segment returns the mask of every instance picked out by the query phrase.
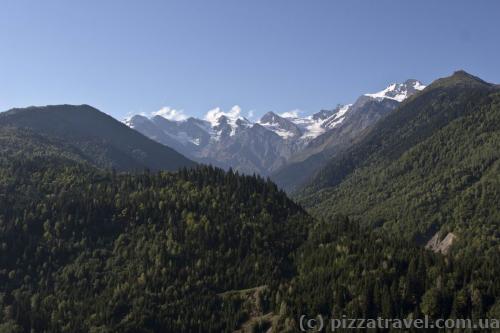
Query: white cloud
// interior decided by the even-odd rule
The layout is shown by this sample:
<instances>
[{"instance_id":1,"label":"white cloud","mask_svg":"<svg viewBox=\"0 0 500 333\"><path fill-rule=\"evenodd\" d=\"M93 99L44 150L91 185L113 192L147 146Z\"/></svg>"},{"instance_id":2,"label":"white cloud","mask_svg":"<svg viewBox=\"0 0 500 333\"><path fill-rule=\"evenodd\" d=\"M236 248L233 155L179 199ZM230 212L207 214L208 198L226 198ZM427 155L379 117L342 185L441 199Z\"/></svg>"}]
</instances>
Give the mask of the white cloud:
<instances>
[{"instance_id":1,"label":"white cloud","mask_svg":"<svg viewBox=\"0 0 500 333\"><path fill-rule=\"evenodd\" d=\"M302 112L302 111L298 109L296 109L280 114L281 117L288 118L298 118L300 113Z\"/></svg>"},{"instance_id":2,"label":"white cloud","mask_svg":"<svg viewBox=\"0 0 500 333\"><path fill-rule=\"evenodd\" d=\"M165 118L169 120L177 121L181 121L186 119L189 117L183 112L185 111L181 110L174 109L168 106L166 106L155 112L151 112L153 116L160 116Z\"/></svg>"},{"instance_id":3,"label":"white cloud","mask_svg":"<svg viewBox=\"0 0 500 333\"><path fill-rule=\"evenodd\" d=\"M254 116L254 110L250 110L249 112L248 110L247 117L247 118L252 119Z\"/></svg>"},{"instance_id":4,"label":"white cloud","mask_svg":"<svg viewBox=\"0 0 500 333\"><path fill-rule=\"evenodd\" d=\"M220 107L217 107L208 111L205 116L205 120L209 121L215 127L218 123L218 119L222 116L226 116L230 121L234 121L239 118L240 118L241 112L241 107L237 105L234 105L228 112L224 112Z\"/></svg>"},{"instance_id":5,"label":"white cloud","mask_svg":"<svg viewBox=\"0 0 500 333\"><path fill-rule=\"evenodd\" d=\"M241 107L237 105L234 105L230 110L228 113L229 117L231 118L235 118L240 117L241 111Z\"/></svg>"}]
</instances>

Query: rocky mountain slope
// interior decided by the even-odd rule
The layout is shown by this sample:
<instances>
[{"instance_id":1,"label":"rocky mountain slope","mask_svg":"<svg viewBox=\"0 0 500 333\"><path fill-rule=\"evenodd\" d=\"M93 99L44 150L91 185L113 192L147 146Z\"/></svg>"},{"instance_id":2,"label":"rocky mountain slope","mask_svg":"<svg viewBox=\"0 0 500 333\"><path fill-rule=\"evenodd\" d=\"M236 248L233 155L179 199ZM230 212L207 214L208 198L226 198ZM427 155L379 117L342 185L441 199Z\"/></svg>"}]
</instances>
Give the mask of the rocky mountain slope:
<instances>
[{"instance_id":1,"label":"rocky mountain slope","mask_svg":"<svg viewBox=\"0 0 500 333\"><path fill-rule=\"evenodd\" d=\"M297 167L297 163L310 163L307 159L315 154L322 153L321 159L331 157L333 153L353 140L367 127L379 120L382 116L396 108L399 103L424 87L419 81L409 80L401 84L392 84L381 92L364 95L353 104L339 105L331 110L322 110L310 116L302 117L296 112L289 112L279 115L273 112L266 113L256 122L252 122L241 115L241 110L236 106L228 112L224 112L218 108L208 112L204 120L191 117L184 120L170 120L158 115L150 118L139 114L125 119L127 125L152 139L175 149L194 160L226 168L231 168L249 174L256 173L268 175L278 172L273 177L282 186L289 189L289 180L295 184L294 171L288 171L299 169L302 177L310 174L303 172L304 166ZM281 169L290 162L290 168ZM314 157L315 171L317 157Z\"/></svg>"}]
</instances>

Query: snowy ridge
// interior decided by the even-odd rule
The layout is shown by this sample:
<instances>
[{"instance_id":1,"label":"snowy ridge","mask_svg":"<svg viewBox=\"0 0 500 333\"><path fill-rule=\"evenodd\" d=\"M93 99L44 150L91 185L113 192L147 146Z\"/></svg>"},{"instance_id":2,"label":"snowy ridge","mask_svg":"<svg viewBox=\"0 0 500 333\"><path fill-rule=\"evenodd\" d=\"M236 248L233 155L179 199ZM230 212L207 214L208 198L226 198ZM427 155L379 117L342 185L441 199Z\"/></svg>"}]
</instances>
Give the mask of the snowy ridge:
<instances>
[{"instance_id":1,"label":"snowy ridge","mask_svg":"<svg viewBox=\"0 0 500 333\"><path fill-rule=\"evenodd\" d=\"M302 132L296 124L289 120L272 112L268 112L256 123L273 132L285 140L289 140L294 139L301 136Z\"/></svg>"},{"instance_id":2,"label":"snowy ridge","mask_svg":"<svg viewBox=\"0 0 500 333\"><path fill-rule=\"evenodd\" d=\"M224 138L233 137L256 125L261 126L277 135L286 142L297 142L301 145L310 141L328 131L340 126L348 116L353 104L345 105L338 105L335 109L323 110L308 116L300 116L301 110L294 110L278 114L271 112L266 113L260 120L253 122L243 116L241 107L237 105L226 111L218 107L212 109L207 112L203 119L188 117L183 111L169 107L165 107L151 114L152 118L148 118L145 114L125 118L123 122L129 127L138 129L147 127L147 121L159 116L166 123L159 127L160 131L182 145L191 144L197 146L203 146L211 142L219 142ZM403 83L392 83L382 91L362 95L380 101L388 99L400 102L426 87L419 80L408 80ZM249 117L253 116L253 111L249 111Z\"/></svg>"},{"instance_id":3,"label":"snowy ridge","mask_svg":"<svg viewBox=\"0 0 500 333\"><path fill-rule=\"evenodd\" d=\"M229 112L225 112L219 107L213 109L207 112L205 116L205 120L209 122L211 126L214 131L211 131L213 135L215 140L219 140L222 135L229 129L229 135L234 136L240 126L245 127L249 127L252 125L251 122L241 115L241 109L237 104L231 108Z\"/></svg>"},{"instance_id":4,"label":"snowy ridge","mask_svg":"<svg viewBox=\"0 0 500 333\"><path fill-rule=\"evenodd\" d=\"M408 80L404 83L393 83L383 90L376 93L370 94L364 94L366 96L380 100L385 98L395 100L401 102L414 93L423 90L426 86L420 82L416 80Z\"/></svg>"},{"instance_id":5,"label":"snowy ridge","mask_svg":"<svg viewBox=\"0 0 500 333\"><path fill-rule=\"evenodd\" d=\"M258 124L275 133L279 136L286 140L293 138L296 135L291 131L281 128L279 123L262 123L258 122Z\"/></svg>"},{"instance_id":6,"label":"snowy ridge","mask_svg":"<svg viewBox=\"0 0 500 333\"><path fill-rule=\"evenodd\" d=\"M330 111L328 110L324 110L312 115L305 117L299 117L299 111L288 112L281 114L281 117L289 120L298 126L302 131L302 135L300 139L305 140L314 139L328 130L334 128L342 123L352 104L345 105L340 105L335 109Z\"/></svg>"}]
</instances>

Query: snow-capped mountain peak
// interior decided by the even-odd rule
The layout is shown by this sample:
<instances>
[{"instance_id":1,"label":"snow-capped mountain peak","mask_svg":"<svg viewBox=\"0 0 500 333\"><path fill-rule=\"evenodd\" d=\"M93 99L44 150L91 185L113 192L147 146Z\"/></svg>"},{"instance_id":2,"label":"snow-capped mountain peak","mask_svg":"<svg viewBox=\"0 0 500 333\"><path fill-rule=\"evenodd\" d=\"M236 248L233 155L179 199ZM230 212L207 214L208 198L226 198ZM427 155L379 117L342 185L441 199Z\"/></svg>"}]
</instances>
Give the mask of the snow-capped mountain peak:
<instances>
[{"instance_id":1,"label":"snow-capped mountain peak","mask_svg":"<svg viewBox=\"0 0 500 333\"><path fill-rule=\"evenodd\" d=\"M251 126L252 124L249 120L242 116L241 115L241 109L238 105L234 105L228 112L224 112L221 108L217 107L207 112L205 116L205 120L209 122L215 131L215 138L218 139L222 135L226 134L232 136L236 134L238 128L242 127L246 128Z\"/></svg>"},{"instance_id":2,"label":"snow-capped mountain peak","mask_svg":"<svg viewBox=\"0 0 500 333\"><path fill-rule=\"evenodd\" d=\"M261 124L270 123L274 123L278 122L282 119L284 119L283 117L279 116L275 113L271 111L270 111L266 113L265 113L258 122Z\"/></svg>"},{"instance_id":3,"label":"snow-capped mountain peak","mask_svg":"<svg viewBox=\"0 0 500 333\"><path fill-rule=\"evenodd\" d=\"M222 137L232 137L243 131L257 124L276 134L286 141L294 141L302 145L328 131L340 126L353 108L353 104L339 105L333 109L327 109L308 116L302 116L300 110L294 110L280 114L268 112L262 116L260 120L254 123L242 116L242 109L237 104L227 111L219 107L214 108L208 111L203 119L188 117L180 110L167 107L151 114L160 119L156 122L160 122L164 132L168 135L178 137L180 132L186 133L186 138L182 137L180 142L194 142L202 135L209 140L220 141ZM403 83L393 83L383 90L372 94L367 94L363 96L380 101L387 99L400 102L426 87L418 80L408 80ZM144 126L148 119L144 114L125 118L124 123L132 128ZM354 108L360 107L356 103Z\"/></svg>"},{"instance_id":4,"label":"snow-capped mountain peak","mask_svg":"<svg viewBox=\"0 0 500 333\"><path fill-rule=\"evenodd\" d=\"M384 115L396 108L401 101L426 87L417 80L409 80L403 83L394 83L378 93L363 95L352 104L340 105L331 109L324 109L308 116L296 109L283 113L267 112L256 122L250 121L254 112L248 111L249 119L243 116L242 109L236 105L227 110L217 107L208 111L204 117L196 118L190 117L180 109L165 107L158 111L125 118L124 123L152 139L171 147L199 162L212 164L224 167L234 167L245 172L255 172L266 174L280 167L294 155L300 152L301 158L317 151L326 145L335 144L339 137L347 136L351 140L356 134L377 121Z\"/></svg>"},{"instance_id":5,"label":"snow-capped mountain peak","mask_svg":"<svg viewBox=\"0 0 500 333\"><path fill-rule=\"evenodd\" d=\"M395 100L401 102L413 94L424 89L426 87L420 81L411 79L403 83L393 83L383 90L376 93L370 94L364 94L366 96L380 100L385 98Z\"/></svg>"},{"instance_id":6,"label":"snow-capped mountain peak","mask_svg":"<svg viewBox=\"0 0 500 333\"><path fill-rule=\"evenodd\" d=\"M290 120L285 118L278 115L273 112L267 112L258 122L258 124L275 133L281 137L286 140L289 139L301 137L302 131L296 124Z\"/></svg>"},{"instance_id":7,"label":"snow-capped mountain peak","mask_svg":"<svg viewBox=\"0 0 500 333\"><path fill-rule=\"evenodd\" d=\"M294 138L306 142L324 133L324 132L337 126L344 120L346 114L351 106L351 104L346 105L338 105L337 108L330 110L322 110L312 115L303 117L300 116L300 111L296 110L283 113L280 115L270 112L266 113L259 122L259 124L274 132L284 138ZM293 132L290 131L293 127Z\"/></svg>"},{"instance_id":8,"label":"snow-capped mountain peak","mask_svg":"<svg viewBox=\"0 0 500 333\"><path fill-rule=\"evenodd\" d=\"M344 121L345 117L352 106L352 104L348 104L344 105L340 105L336 108L334 113L329 117L324 120L323 124L322 124L324 128L331 129L335 128L339 125Z\"/></svg>"}]
</instances>

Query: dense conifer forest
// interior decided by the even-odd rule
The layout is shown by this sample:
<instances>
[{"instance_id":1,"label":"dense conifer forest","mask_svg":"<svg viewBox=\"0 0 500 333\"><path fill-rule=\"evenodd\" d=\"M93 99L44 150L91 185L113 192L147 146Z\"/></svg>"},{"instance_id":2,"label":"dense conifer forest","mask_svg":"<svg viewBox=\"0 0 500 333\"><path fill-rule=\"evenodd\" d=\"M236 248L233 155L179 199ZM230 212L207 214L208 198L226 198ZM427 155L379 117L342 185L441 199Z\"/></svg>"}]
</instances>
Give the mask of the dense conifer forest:
<instances>
[{"instance_id":1,"label":"dense conifer forest","mask_svg":"<svg viewBox=\"0 0 500 333\"><path fill-rule=\"evenodd\" d=\"M190 331L202 328L215 332L229 330L236 326L242 315L237 306L216 295L225 291L265 285L274 291L279 283L295 274L290 254L305 240L307 227L313 220L273 184L257 177L243 176L209 167L203 167L171 173L122 174L110 171L102 171L75 160L71 153L61 153L60 147L44 141L49 139L8 131L1 134L2 148L0 191L0 312L3 331L97 332L120 331Z\"/></svg>"},{"instance_id":2,"label":"dense conifer forest","mask_svg":"<svg viewBox=\"0 0 500 333\"><path fill-rule=\"evenodd\" d=\"M353 317L417 317L425 314L440 318L499 317L499 303L500 207L500 94L499 88L464 72L457 72L453 76L438 80L403 104L400 108L379 123L356 145L330 162L310 185L297 194L298 200L315 216L323 221L311 231L310 239L300 252L299 269L294 299L298 313L306 308L309 313L338 314L346 313ZM453 240L445 252L436 254L423 248L434 234L438 241L451 234ZM339 218L342 223L334 222L340 214L350 218Z\"/></svg>"},{"instance_id":3,"label":"dense conifer forest","mask_svg":"<svg viewBox=\"0 0 500 333\"><path fill-rule=\"evenodd\" d=\"M498 245L481 254L462 248L464 254L456 256L437 254L397 237L389 236L386 232L365 227L344 217L336 217L334 221L320 222L312 228L308 240L297 254L298 273L290 285L290 290L286 295L289 317L297 318L304 314L311 318L320 313L327 318L341 318L344 314L349 318L422 318L426 315L432 318L500 318L500 282L498 278L500 271L499 249Z\"/></svg>"}]
</instances>

